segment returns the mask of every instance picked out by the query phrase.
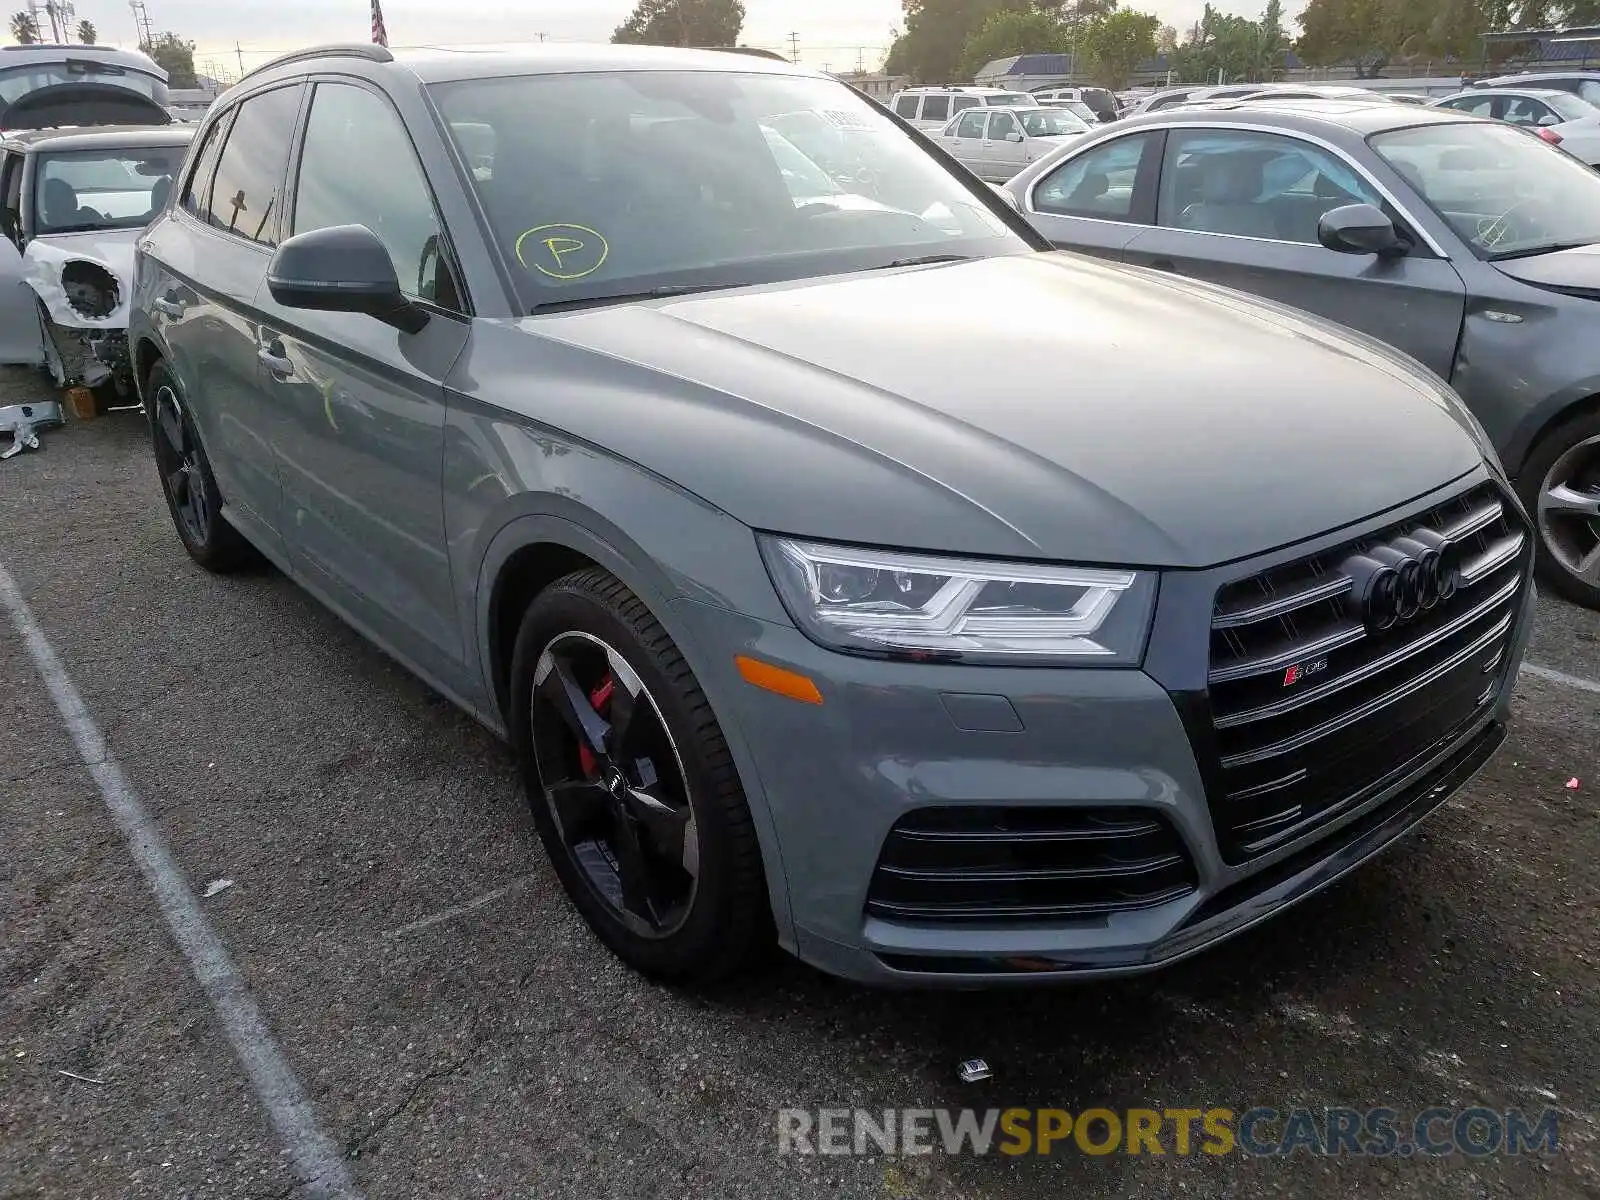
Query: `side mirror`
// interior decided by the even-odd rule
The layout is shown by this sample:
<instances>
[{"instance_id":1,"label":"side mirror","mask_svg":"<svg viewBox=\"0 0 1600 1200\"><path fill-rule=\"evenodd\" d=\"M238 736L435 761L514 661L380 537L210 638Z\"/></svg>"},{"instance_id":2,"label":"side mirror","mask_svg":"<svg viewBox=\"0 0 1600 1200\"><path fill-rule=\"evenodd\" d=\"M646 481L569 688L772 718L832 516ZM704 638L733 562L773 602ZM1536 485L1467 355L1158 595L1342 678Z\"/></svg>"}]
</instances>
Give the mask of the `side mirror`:
<instances>
[{"instance_id":1,"label":"side mirror","mask_svg":"<svg viewBox=\"0 0 1600 1200\"><path fill-rule=\"evenodd\" d=\"M290 238L279 246L270 263L267 278L269 292L277 302L291 308L365 314L408 333L418 333L428 324L428 313L402 294L392 259L377 235L363 225L345 225L314 230Z\"/></svg>"},{"instance_id":2,"label":"side mirror","mask_svg":"<svg viewBox=\"0 0 1600 1200\"><path fill-rule=\"evenodd\" d=\"M1335 208L1323 214L1318 223L1318 240L1326 248L1343 253L1389 255L1402 254L1408 245L1399 235L1391 219L1373 205L1362 203Z\"/></svg>"},{"instance_id":3,"label":"side mirror","mask_svg":"<svg viewBox=\"0 0 1600 1200\"><path fill-rule=\"evenodd\" d=\"M1019 131L1013 131L1007 135L1006 140L1015 143L1022 143L1025 139L1023 134Z\"/></svg>"},{"instance_id":4,"label":"side mirror","mask_svg":"<svg viewBox=\"0 0 1600 1200\"><path fill-rule=\"evenodd\" d=\"M1021 211L1019 203L1014 195L1005 186L992 184L988 184L999 197L1013 209L1019 212Z\"/></svg>"},{"instance_id":5,"label":"side mirror","mask_svg":"<svg viewBox=\"0 0 1600 1200\"><path fill-rule=\"evenodd\" d=\"M1552 114L1547 114L1536 122L1539 127L1547 127L1554 126L1561 123L1561 119Z\"/></svg>"}]
</instances>

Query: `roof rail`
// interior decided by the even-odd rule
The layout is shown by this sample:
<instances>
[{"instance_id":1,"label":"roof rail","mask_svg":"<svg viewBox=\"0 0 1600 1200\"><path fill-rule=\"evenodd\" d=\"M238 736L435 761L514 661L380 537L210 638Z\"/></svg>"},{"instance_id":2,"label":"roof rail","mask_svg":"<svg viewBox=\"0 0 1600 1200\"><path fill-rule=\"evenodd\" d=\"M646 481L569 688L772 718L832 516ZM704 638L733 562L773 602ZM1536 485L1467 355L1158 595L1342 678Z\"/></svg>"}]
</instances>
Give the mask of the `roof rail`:
<instances>
[{"instance_id":1,"label":"roof rail","mask_svg":"<svg viewBox=\"0 0 1600 1200\"><path fill-rule=\"evenodd\" d=\"M244 79L277 67L300 61L329 57L355 57L378 63L389 63L394 61L394 57L388 47L373 43L338 43L308 47L278 56L246 73Z\"/></svg>"},{"instance_id":2,"label":"roof rail","mask_svg":"<svg viewBox=\"0 0 1600 1200\"><path fill-rule=\"evenodd\" d=\"M22 44L0 46L0 51L21 52L25 51L64 50L76 52L117 52L121 48L112 46L71 43L28 43Z\"/></svg>"}]
</instances>

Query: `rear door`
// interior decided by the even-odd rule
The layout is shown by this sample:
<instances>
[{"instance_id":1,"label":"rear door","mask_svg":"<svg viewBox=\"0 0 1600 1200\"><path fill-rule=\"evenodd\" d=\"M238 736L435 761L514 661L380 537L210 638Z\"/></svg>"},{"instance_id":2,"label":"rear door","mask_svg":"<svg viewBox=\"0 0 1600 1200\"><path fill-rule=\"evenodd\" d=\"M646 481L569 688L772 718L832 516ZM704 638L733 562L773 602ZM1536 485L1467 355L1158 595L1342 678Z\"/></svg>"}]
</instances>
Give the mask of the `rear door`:
<instances>
[{"instance_id":1,"label":"rear door","mask_svg":"<svg viewBox=\"0 0 1600 1200\"><path fill-rule=\"evenodd\" d=\"M1285 134L1238 129L1196 127L1172 130L1167 137L1154 224L1140 232L1127 249L1128 261L1206 280L1297 307L1368 333L1412 355L1445 379L1450 377L1465 307L1465 286L1450 263L1433 252L1365 172L1328 147ZM1319 216L1335 207L1364 202L1385 210L1413 239L1412 253L1396 258L1333 251L1318 243Z\"/></svg>"},{"instance_id":2,"label":"rear door","mask_svg":"<svg viewBox=\"0 0 1600 1200\"><path fill-rule=\"evenodd\" d=\"M25 154L0 149L0 364L37 365L43 363L43 346L34 294L24 281L21 247L21 191Z\"/></svg>"},{"instance_id":3,"label":"rear door","mask_svg":"<svg viewBox=\"0 0 1600 1200\"><path fill-rule=\"evenodd\" d=\"M1066 158L1031 186L1023 199L1023 211L1029 221L1059 248L1081 251L1116 260L1153 217L1155 185L1159 170L1164 131L1150 130L1101 141Z\"/></svg>"},{"instance_id":4,"label":"rear door","mask_svg":"<svg viewBox=\"0 0 1600 1200\"><path fill-rule=\"evenodd\" d=\"M943 145L962 164L975 172L981 172L984 127L987 113L981 108L971 108L956 121L950 136L941 139Z\"/></svg>"},{"instance_id":5,"label":"rear door","mask_svg":"<svg viewBox=\"0 0 1600 1200\"><path fill-rule=\"evenodd\" d=\"M339 225L362 224L376 233L388 249L404 292L427 307L431 320L412 335L365 315L292 309L277 304L264 288L259 346L269 403L282 420L282 464L288 548L295 569L364 627L438 679L460 681L463 655L443 523L442 470L446 407L443 381L466 345L471 330L430 186L404 124L386 96L361 82L323 80L315 83L285 225L292 235Z\"/></svg>"},{"instance_id":6,"label":"rear door","mask_svg":"<svg viewBox=\"0 0 1600 1200\"><path fill-rule=\"evenodd\" d=\"M232 520L269 548L281 554L282 515L276 444L282 430L263 392L258 359L259 310L256 305L277 240L289 147L306 88L298 81L254 93L233 106L205 134L172 219L155 223L145 237L146 252L154 267L152 306Z\"/></svg>"}]
</instances>

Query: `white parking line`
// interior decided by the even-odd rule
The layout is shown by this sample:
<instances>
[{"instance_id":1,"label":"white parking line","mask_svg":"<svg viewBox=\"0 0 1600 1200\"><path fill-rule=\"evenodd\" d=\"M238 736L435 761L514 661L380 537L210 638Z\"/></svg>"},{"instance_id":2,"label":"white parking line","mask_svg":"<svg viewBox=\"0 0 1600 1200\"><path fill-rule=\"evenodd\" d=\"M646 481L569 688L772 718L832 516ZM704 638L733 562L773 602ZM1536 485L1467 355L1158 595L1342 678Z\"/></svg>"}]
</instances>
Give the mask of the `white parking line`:
<instances>
[{"instance_id":1,"label":"white parking line","mask_svg":"<svg viewBox=\"0 0 1600 1200\"><path fill-rule=\"evenodd\" d=\"M109 749L105 739L6 568L0 564L0 598L91 776L158 904L173 937L210 1000L225 1033L288 1152L304 1196L318 1200L360 1200L342 1155L318 1124L307 1097L255 1001L172 856L160 832Z\"/></svg>"},{"instance_id":2,"label":"white parking line","mask_svg":"<svg viewBox=\"0 0 1600 1200\"><path fill-rule=\"evenodd\" d=\"M1521 668L1521 672L1537 678L1586 692L1600 694L1600 682L1568 674L1556 669L1525 661Z\"/></svg>"}]
</instances>

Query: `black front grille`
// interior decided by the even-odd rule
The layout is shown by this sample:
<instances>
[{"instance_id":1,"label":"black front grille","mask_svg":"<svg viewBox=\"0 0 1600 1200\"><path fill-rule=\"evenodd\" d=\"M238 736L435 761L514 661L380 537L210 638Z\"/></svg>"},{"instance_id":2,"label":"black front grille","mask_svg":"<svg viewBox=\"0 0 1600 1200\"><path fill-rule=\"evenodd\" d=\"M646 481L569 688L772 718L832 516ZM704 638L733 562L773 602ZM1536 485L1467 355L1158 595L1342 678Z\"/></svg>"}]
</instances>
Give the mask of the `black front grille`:
<instances>
[{"instance_id":1,"label":"black front grille","mask_svg":"<svg viewBox=\"0 0 1600 1200\"><path fill-rule=\"evenodd\" d=\"M1362 538L1229 584L1218 593L1213 614L1208 685L1213 747L1211 809L1223 858L1238 863L1282 844L1374 796L1463 732L1499 690L1533 548L1525 522L1494 485L1486 483L1444 504ZM1359 615L1352 577L1343 564L1399 538L1429 541L1429 532L1447 540L1446 564L1460 579L1455 594L1381 632L1369 628Z\"/></svg>"},{"instance_id":2,"label":"black front grille","mask_svg":"<svg viewBox=\"0 0 1600 1200\"><path fill-rule=\"evenodd\" d=\"M1184 844L1160 812L1137 808L1051 808L951 807L916 810L903 817L887 836L865 905L869 914L892 920L914 922L1038 922L1089 919L1117 911L1147 908L1184 896L1196 888L1195 870Z\"/></svg>"}]
</instances>

